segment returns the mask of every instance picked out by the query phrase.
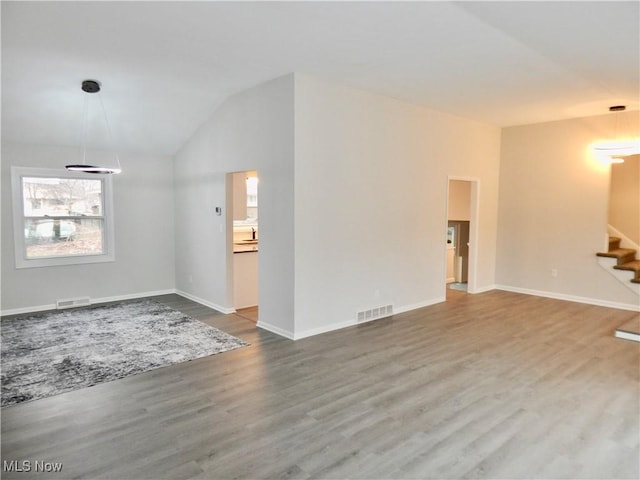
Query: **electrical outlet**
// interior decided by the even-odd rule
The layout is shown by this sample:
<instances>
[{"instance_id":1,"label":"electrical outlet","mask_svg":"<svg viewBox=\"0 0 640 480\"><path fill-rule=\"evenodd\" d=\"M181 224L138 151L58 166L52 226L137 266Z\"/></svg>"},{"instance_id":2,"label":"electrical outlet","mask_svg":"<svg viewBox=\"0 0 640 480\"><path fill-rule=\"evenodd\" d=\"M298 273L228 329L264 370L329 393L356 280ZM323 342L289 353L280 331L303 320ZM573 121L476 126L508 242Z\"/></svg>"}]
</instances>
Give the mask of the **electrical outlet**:
<instances>
[{"instance_id":1,"label":"electrical outlet","mask_svg":"<svg viewBox=\"0 0 640 480\"><path fill-rule=\"evenodd\" d=\"M558 270L554 268L555 269L551 269L551 277L556 278L558 277Z\"/></svg>"}]
</instances>

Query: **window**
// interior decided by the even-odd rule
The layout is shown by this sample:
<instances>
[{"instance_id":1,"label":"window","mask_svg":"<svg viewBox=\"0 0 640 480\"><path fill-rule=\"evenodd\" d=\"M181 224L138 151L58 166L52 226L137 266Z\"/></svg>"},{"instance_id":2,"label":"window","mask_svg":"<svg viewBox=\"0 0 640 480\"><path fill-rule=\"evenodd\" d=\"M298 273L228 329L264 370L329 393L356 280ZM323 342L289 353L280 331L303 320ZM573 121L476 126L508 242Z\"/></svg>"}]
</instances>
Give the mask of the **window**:
<instances>
[{"instance_id":1,"label":"window","mask_svg":"<svg viewBox=\"0 0 640 480\"><path fill-rule=\"evenodd\" d=\"M114 261L111 185L111 178L89 174L73 173L62 170L51 170L17 167L12 167L12 183L16 268L23 268Z\"/></svg>"}]
</instances>

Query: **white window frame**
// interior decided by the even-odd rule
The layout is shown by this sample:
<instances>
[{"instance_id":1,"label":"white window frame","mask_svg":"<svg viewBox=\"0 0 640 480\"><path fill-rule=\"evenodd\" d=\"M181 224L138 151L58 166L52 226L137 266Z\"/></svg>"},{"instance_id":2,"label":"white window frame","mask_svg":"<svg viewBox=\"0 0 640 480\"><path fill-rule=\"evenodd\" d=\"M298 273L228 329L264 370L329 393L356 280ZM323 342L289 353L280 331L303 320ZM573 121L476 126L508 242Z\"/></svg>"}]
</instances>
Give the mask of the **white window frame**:
<instances>
[{"instance_id":1,"label":"white window frame","mask_svg":"<svg viewBox=\"0 0 640 480\"><path fill-rule=\"evenodd\" d=\"M60 169L50 169L13 166L11 170L12 180L12 198L15 258L16 268L44 267L109 262L115 261L114 223L113 216L113 194L111 177L107 175L89 174L78 172L71 172ZM103 210L103 253L96 254L59 256L36 258L27 258L24 234L24 217L23 177L42 177L102 180Z\"/></svg>"}]
</instances>

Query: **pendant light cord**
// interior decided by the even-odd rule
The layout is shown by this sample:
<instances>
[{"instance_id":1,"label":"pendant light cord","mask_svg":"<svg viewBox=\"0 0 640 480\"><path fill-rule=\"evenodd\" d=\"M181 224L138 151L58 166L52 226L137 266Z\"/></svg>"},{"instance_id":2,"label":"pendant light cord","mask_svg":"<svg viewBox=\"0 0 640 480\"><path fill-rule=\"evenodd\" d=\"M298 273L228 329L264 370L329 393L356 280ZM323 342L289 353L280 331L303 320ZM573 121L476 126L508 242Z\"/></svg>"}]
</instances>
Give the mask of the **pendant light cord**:
<instances>
[{"instance_id":1,"label":"pendant light cord","mask_svg":"<svg viewBox=\"0 0 640 480\"><path fill-rule=\"evenodd\" d=\"M89 100L88 93L86 93L84 98L83 107L82 124L81 128L82 148L82 164L86 164L87 139L88 130L87 126L88 122L88 108Z\"/></svg>"},{"instance_id":2,"label":"pendant light cord","mask_svg":"<svg viewBox=\"0 0 640 480\"><path fill-rule=\"evenodd\" d=\"M121 167L118 153L115 147L110 126L102 98L102 96L99 96L100 103L102 110L105 122L110 144L116 159L117 167L120 171Z\"/></svg>"},{"instance_id":3,"label":"pendant light cord","mask_svg":"<svg viewBox=\"0 0 640 480\"><path fill-rule=\"evenodd\" d=\"M82 164L69 164L65 166L66 170L96 174L118 174L122 172L119 156L114 143L111 127L106 112L102 96L98 95L98 99L103 116L109 144L107 148L115 157L116 167L89 165L87 162L87 154L89 123L89 97L84 98L81 130ZM84 80L82 83L82 91L88 95L92 95L100 92L101 90L99 81L94 80Z\"/></svg>"}]
</instances>

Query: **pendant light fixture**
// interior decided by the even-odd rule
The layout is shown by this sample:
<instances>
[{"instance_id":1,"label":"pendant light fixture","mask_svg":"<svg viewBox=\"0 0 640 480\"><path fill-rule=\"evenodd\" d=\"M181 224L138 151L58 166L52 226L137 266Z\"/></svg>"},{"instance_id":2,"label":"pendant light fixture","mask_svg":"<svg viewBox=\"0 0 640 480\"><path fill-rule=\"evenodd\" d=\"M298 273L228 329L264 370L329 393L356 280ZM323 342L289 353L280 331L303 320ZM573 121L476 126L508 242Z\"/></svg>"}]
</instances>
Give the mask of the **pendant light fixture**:
<instances>
[{"instance_id":1,"label":"pendant light fixture","mask_svg":"<svg viewBox=\"0 0 640 480\"><path fill-rule=\"evenodd\" d=\"M614 138L613 140L598 144L593 146L593 150L597 155L610 163L623 163L626 156L640 154L640 139L621 138L620 136L629 135L629 132L623 130L620 125L621 115L615 115ZM626 110L626 106L622 105L609 106L609 112L622 112Z\"/></svg>"},{"instance_id":2,"label":"pendant light fixture","mask_svg":"<svg viewBox=\"0 0 640 480\"><path fill-rule=\"evenodd\" d=\"M98 174L119 174L122 170L117 152L114 151L115 161L115 165L92 165L87 162L87 132L89 120L89 99L88 95L92 95L100 93L101 87L101 83L95 80L84 80L81 87L83 92L87 94L85 98L84 105L82 131L82 163L65 165L65 168L70 171ZM103 115L108 137L110 143L113 144L109 123L101 96L97 95Z\"/></svg>"}]
</instances>

